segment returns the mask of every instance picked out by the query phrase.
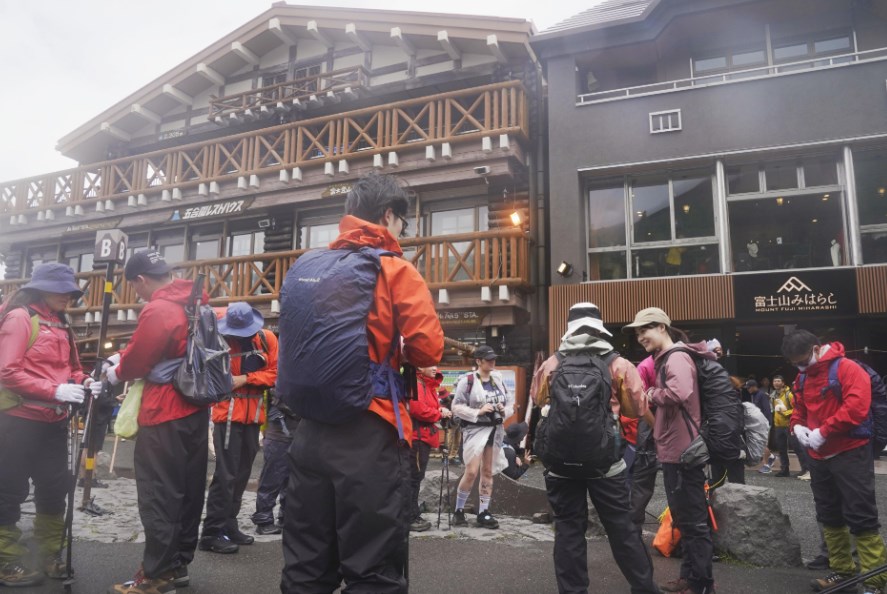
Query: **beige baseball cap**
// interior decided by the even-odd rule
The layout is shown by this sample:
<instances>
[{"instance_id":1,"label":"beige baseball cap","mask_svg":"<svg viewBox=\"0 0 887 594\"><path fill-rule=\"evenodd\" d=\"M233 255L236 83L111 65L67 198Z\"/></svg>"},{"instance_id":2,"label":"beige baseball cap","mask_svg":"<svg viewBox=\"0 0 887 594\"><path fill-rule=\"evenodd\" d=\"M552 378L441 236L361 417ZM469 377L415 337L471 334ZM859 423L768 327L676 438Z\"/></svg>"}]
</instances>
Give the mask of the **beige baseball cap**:
<instances>
[{"instance_id":1,"label":"beige baseball cap","mask_svg":"<svg viewBox=\"0 0 887 594\"><path fill-rule=\"evenodd\" d=\"M622 328L623 332L629 334L633 333L635 328L641 327L651 324L663 324L669 328L671 325L671 321L668 315L662 309L655 307L650 307L639 311L636 315L634 321Z\"/></svg>"}]
</instances>

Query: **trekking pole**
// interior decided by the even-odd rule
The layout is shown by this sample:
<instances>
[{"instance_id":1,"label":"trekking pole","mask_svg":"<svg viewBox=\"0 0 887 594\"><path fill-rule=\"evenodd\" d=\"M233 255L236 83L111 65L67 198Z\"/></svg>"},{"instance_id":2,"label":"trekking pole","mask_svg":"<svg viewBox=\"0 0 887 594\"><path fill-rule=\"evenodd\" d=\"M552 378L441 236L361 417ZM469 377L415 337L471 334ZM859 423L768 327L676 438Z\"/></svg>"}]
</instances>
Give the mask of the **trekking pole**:
<instances>
[{"instance_id":1,"label":"trekking pole","mask_svg":"<svg viewBox=\"0 0 887 594\"><path fill-rule=\"evenodd\" d=\"M442 424L444 435L443 445L439 448L442 456L442 461L439 496L437 524L437 529L440 529L441 521L444 487L445 481L444 477L448 464L448 423L445 419ZM447 479L447 489L449 487Z\"/></svg>"},{"instance_id":2,"label":"trekking pole","mask_svg":"<svg viewBox=\"0 0 887 594\"><path fill-rule=\"evenodd\" d=\"M863 574L858 575L851 579L843 581L820 592L820 594L835 594L839 592L844 592L848 587L857 585L871 578L887 572L887 563Z\"/></svg>"},{"instance_id":3,"label":"trekking pole","mask_svg":"<svg viewBox=\"0 0 887 594\"><path fill-rule=\"evenodd\" d=\"M73 522L74 502L79 463L78 462L78 426L79 422L72 406L67 406L68 414L69 429L68 444L68 466L69 478L64 529L59 551L65 548L65 543L67 542L66 574L63 585L65 593L70 593L74 581L72 567L71 547Z\"/></svg>"},{"instance_id":4,"label":"trekking pole","mask_svg":"<svg viewBox=\"0 0 887 594\"><path fill-rule=\"evenodd\" d=\"M95 516L103 515L104 511L94 505L91 496L91 488L95 470L95 448L94 423L90 422L93 416L95 399L90 396L87 411L87 424L84 429L84 440L86 447L85 471L83 482L83 495L80 510ZM113 295L113 285L115 262L111 261L107 263L104 285L99 337L96 353L96 364L93 374L95 381L101 381L102 366L104 362L104 350L110 314L110 308ZM103 385L102 396L108 395L110 391L110 385L105 381Z\"/></svg>"}]
</instances>

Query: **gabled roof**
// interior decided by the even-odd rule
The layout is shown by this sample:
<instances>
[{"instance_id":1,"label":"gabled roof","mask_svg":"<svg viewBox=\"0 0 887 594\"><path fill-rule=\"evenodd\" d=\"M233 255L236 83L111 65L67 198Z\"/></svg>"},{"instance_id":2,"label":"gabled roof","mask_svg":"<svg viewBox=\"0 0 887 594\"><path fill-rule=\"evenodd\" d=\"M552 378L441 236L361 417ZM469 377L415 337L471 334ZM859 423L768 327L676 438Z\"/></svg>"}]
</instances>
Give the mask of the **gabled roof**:
<instances>
[{"instance_id":1,"label":"gabled roof","mask_svg":"<svg viewBox=\"0 0 887 594\"><path fill-rule=\"evenodd\" d=\"M534 38L534 41L567 35L594 29L599 29L644 20L661 0L604 0L595 6L550 27L544 30Z\"/></svg>"},{"instance_id":2,"label":"gabled roof","mask_svg":"<svg viewBox=\"0 0 887 594\"><path fill-rule=\"evenodd\" d=\"M491 47L507 58L521 57L535 59L528 41L536 28L527 19L405 11L290 5L285 2L275 2L269 9L123 99L60 139L56 148L63 154L84 162L91 162L96 154L104 155L102 148L115 140L126 139L132 130L148 121L156 122L166 112L190 101L197 95L214 86L281 45L294 45L303 40L319 40L329 45L356 43L352 40L358 35L365 44L393 44L395 35L413 47L442 49L442 42L466 53L489 52Z\"/></svg>"}]
</instances>

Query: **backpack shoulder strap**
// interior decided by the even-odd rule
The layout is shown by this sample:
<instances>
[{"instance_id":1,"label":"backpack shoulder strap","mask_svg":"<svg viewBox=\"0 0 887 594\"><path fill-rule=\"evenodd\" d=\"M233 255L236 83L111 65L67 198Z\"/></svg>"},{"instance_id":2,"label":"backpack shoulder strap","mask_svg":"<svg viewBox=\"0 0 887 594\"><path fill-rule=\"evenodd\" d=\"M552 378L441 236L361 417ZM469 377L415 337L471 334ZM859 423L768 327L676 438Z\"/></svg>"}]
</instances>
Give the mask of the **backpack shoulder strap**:
<instances>
[{"instance_id":1,"label":"backpack shoulder strap","mask_svg":"<svg viewBox=\"0 0 887 594\"><path fill-rule=\"evenodd\" d=\"M838 376L838 371L840 363L845 357L838 357L829 364L828 377L828 385L822 390L824 395L824 393L831 389L840 401L842 398L842 388Z\"/></svg>"},{"instance_id":2,"label":"backpack shoulder strap","mask_svg":"<svg viewBox=\"0 0 887 594\"><path fill-rule=\"evenodd\" d=\"M31 330L27 347L29 349L33 346L37 339L39 334L40 318L36 313L30 316Z\"/></svg>"},{"instance_id":3,"label":"backpack shoulder strap","mask_svg":"<svg viewBox=\"0 0 887 594\"><path fill-rule=\"evenodd\" d=\"M257 334L261 348L264 353L268 353L269 351L268 342L265 333L265 328L259 330Z\"/></svg>"}]
</instances>

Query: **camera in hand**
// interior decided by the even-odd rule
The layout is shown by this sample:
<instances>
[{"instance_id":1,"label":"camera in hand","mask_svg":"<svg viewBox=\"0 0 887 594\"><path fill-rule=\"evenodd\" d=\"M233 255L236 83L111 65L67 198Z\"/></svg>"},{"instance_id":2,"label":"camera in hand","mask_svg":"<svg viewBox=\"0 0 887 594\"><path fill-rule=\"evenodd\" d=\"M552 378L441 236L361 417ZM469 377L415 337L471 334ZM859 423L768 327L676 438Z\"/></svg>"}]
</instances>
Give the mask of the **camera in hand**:
<instances>
[{"instance_id":1,"label":"camera in hand","mask_svg":"<svg viewBox=\"0 0 887 594\"><path fill-rule=\"evenodd\" d=\"M502 415L498 410L495 409L486 415L490 421L490 425L500 425L503 423L504 419Z\"/></svg>"}]
</instances>

